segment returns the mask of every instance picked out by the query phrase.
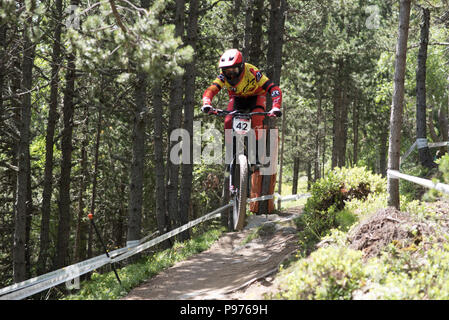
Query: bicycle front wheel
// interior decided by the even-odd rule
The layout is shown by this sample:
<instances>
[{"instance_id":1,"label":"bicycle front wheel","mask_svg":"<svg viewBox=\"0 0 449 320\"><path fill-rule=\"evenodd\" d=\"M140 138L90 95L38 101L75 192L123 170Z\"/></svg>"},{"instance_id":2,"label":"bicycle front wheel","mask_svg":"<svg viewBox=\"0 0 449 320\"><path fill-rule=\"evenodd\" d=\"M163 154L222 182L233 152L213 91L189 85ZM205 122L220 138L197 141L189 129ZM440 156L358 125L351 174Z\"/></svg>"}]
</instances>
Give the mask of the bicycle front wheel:
<instances>
[{"instance_id":1,"label":"bicycle front wheel","mask_svg":"<svg viewBox=\"0 0 449 320\"><path fill-rule=\"evenodd\" d=\"M239 163L236 168L235 172L239 175L237 180L239 184L238 189L234 197L233 214L233 221L234 229L239 231L243 229L245 223L246 211L247 196L248 180L248 170L247 159L246 155L240 154L238 160L239 158Z\"/></svg>"}]
</instances>

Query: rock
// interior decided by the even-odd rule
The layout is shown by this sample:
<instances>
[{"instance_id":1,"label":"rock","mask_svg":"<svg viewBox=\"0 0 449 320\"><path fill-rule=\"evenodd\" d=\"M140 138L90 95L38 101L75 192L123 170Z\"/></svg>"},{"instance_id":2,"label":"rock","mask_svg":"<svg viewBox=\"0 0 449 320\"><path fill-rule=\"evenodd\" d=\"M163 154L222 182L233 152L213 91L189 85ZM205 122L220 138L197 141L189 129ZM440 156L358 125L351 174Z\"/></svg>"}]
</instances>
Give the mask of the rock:
<instances>
[{"instance_id":1,"label":"rock","mask_svg":"<svg viewBox=\"0 0 449 320\"><path fill-rule=\"evenodd\" d=\"M259 236L268 236L272 235L276 232L277 226L278 225L274 222L267 222L262 225L258 232Z\"/></svg>"}]
</instances>

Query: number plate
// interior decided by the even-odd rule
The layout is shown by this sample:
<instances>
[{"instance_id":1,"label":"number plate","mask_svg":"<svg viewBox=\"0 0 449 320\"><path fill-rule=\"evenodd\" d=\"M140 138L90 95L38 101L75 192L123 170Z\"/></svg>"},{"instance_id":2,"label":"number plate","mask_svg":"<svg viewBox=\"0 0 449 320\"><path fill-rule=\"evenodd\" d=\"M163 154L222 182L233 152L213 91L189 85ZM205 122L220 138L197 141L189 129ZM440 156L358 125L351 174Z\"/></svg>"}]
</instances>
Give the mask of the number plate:
<instances>
[{"instance_id":1,"label":"number plate","mask_svg":"<svg viewBox=\"0 0 449 320\"><path fill-rule=\"evenodd\" d=\"M251 120L249 119L238 118L234 118L233 121L233 128L236 133L240 134L244 134L250 131L251 127Z\"/></svg>"}]
</instances>

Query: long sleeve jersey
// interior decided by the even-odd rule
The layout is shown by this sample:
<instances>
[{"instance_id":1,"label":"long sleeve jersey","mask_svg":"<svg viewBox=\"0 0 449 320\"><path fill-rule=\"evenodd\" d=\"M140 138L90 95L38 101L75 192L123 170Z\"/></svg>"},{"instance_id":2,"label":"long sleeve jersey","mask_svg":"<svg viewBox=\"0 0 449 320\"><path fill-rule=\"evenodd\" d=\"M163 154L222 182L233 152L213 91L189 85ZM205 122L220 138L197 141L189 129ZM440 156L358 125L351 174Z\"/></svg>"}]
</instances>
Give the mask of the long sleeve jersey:
<instances>
[{"instance_id":1,"label":"long sleeve jersey","mask_svg":"<svg viewBox=\"0 0 449 320\"><path fill-rule=\"evenodd\" d=\"M257 68L249 63L245 63L243 74L239 82L233 86L226 79L222 72L205 91L203 95L203 105L210 105L214 96L225 86L228 91L229 97L232 98L233 96L244 97L259 95L264 95L268 92L270 92L272 98L273 108L281 108L282 98L282 93L279 87L276 85Z\"/></svg>"}]
</instances>

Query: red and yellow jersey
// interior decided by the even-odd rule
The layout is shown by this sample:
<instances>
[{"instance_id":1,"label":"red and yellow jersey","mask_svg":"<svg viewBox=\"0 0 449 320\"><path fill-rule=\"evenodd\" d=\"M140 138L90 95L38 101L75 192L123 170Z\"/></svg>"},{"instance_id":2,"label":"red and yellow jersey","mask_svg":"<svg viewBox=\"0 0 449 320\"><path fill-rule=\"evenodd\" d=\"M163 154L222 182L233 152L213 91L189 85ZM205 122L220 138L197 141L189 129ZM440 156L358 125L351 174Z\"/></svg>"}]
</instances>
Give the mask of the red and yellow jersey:
<instances>
[{"instance_id":1,"label":"red and yellow jersey","mask_svg":"<svg viewBox=\"0 0 449 320\"><path fill-rule=\"evenodd\" d=\"M258 95L264 95L269 91L273 99L273 107L281 108L281 89L277 86L257 68L249 63L246 63L239 82L234 86L230 84L222 73L214 80L211 86L206 89L203 95L203 104L210 105L212 99L224 86L228 91L230 98L234 96L242 97L246 97Z\"/></svg>"}]
</instances>

